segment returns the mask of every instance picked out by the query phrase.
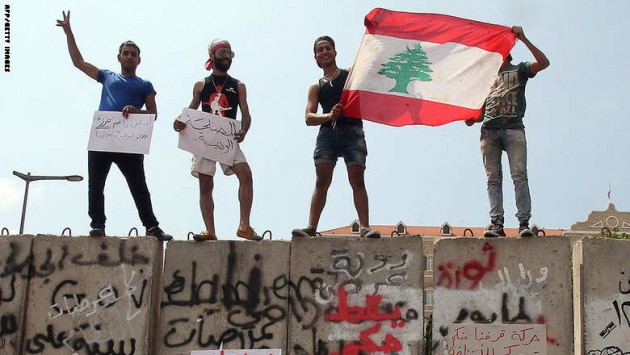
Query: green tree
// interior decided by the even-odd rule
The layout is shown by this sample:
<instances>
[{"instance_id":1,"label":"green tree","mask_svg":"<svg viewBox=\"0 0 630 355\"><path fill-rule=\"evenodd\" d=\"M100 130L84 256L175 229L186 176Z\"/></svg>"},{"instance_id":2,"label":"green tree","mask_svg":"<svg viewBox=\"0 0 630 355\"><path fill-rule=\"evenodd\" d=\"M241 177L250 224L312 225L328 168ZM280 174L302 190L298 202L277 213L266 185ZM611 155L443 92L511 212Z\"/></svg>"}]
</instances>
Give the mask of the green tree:
<instances>
[{"instance_id":1,"label":"green tree","mask_svg":"<svg viewBox=\"0 0 630 355\"><path fill-rule=\"evenodd\" d=\"M432 81L431 75L427 74L432 72L428 59L420 44L416 44L414 48L409 48L405 51L398 53L389 59L390 61L381 65L383 68L377 72L379 74L395 80L397 84L388 92L396 92L408 94L407 87L412 80L428 81Z\"/></svg>"}]
</instances>

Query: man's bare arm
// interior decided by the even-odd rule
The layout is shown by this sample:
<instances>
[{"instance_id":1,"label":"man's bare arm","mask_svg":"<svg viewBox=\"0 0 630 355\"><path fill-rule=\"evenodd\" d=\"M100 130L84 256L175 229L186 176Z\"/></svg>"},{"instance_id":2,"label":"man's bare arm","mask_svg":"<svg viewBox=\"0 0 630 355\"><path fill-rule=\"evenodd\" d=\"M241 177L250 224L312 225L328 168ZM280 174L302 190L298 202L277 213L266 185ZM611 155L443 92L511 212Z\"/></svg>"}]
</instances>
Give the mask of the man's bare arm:
<instances>
[{"instance_id":1,"label":"man's bare arm","mask_svg":"<svg viewBox=\"0 0 630 355\"><path fill-rule=\"evenodd\" d=\"M235 137L239 143L243 141L247 133L251 126L251 116L248 105L247 100L247 95L245 83L239 82L237 87L239 96L239 106L241 110L241 130L236 133Z\"/></svg>"},{"instance_id":2,"label":"man's bare arm","mask_svg":"<svg viewBox=\"0 0 630 355\"><path fill-rule=\"evenodd\" d=\"M67 37L68 50L74 66L81 70L87 75L97 81L98 73L98 68L95 66L85 61L84 60L79 50L72 32L70 24L70 11L66 14L64 10L63 15L63 20L57 20L57 26L62 27Z\"/></svg>"},{"instance_id":3,"label":"man's bare arm","mask_svg":"<svg viewBox=\"0 0 630 355\"><path fill-rule=\"evenodd\" d=\"M529 40L525 35L522 27L518 26L513 26L512 31L517 35L518 39L522 41L530 51L534 57L535 60L530 63L530 74L532 77L537 73L543 70L548 67L550 63L548 59L543 52L534 45Z\"/></svg>"},{"instance_id":4,"label":"man's bare arm","mask_svg":"<svg viewBox=\"0 0 630 355\"><path fill-rule=\"evenodd\" d=\"M305 111L305 120L307 126L315 126L323 124L331 121L339 117L341 113L341 106L338 104L334 106L332 111L328 113L324 114L319 114L317 113L319 97L319 83L314 83L316 84L311 85L308 92L307 103Z\"/></svg>"},{"instance_id":5,"label":"man's bare arm","mask_svg":"<svg viewBox=\"0 0 630 355\"><path fill-rule=\"evenodd\" d=\"M193 91L193 96L188 108L197 110L198 108L201 103L201 93L203 89L204 84L204 80L202 79L194 84Z\"/></svg>"},{"instance_id":6,"label":"man's bare arm","mask_svg":"<svg viewBox=\"0 0 630 355\"><path fill-rule=\"evenodd\" d=\"M144 110L135 107L131 105L127 105L122 108L122 113L125 118L130 114L156 114L155 121L157 118L157 109L155 97L157 95L153 94L145 98L145 105L146 109Z\"/></svg>"},{"instance_id":7,"label":"man's bare arm","mask_svg":"<svg viewBox=\"0 0 630 355\"><path fill-rule=\"evenodd\" d=\"M202 79L194 84L193 91L193 96L188 108L197 110L201 102L201 94L204 84L204 80ZM173 123L173 127L175 131L180 132L186 128L186 123L182 122L178 116Z\"/></svg>"}]
</instances>

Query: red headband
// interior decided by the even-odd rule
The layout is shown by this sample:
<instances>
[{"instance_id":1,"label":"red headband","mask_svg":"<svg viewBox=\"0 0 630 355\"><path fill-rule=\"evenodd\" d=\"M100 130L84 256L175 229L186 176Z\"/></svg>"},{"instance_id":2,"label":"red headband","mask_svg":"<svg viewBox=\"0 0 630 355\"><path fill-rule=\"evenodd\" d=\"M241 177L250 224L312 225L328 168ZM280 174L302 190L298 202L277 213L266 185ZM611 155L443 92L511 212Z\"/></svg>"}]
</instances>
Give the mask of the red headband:
<instances>
[{"instance_id":1,"label":"red headband","mask_svg":"<svg viewBox=\"0 0 630 355\"><path fill-rule=\"evenodd\" d=\"M226 41L217 41L215 40L209 45L208 50L208 54L210 55L217 50L222 48L226 48L231 49L231 48L230 44ZM213 61L210 57L205 63L205 68L208 70L212 70L214 65Z\"/></svg>"}]
</instances>

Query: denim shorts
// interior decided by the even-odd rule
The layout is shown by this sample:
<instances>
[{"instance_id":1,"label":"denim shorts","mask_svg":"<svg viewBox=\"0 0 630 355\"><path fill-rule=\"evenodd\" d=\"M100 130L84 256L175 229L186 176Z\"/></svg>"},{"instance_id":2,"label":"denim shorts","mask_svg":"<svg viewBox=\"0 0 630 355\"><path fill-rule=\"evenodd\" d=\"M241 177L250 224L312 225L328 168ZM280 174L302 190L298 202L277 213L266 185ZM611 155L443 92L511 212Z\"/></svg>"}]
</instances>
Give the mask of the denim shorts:
<instances>
[{"instance_id":1,"label":"denim shorts","mask_svg":"<svg viewBox=\"0 0 630 355\"><path fill-rule=\"evenodd\" d=\"M316 145L313 157L316 165L327 163L336 164L338 157L343 157L347 166L354 165L366 166L367 146L363 129L361 126L349 125L345 126L338 126L334 128L326 126L322 126L317 137Z\"/></svg>"}]
</instances>

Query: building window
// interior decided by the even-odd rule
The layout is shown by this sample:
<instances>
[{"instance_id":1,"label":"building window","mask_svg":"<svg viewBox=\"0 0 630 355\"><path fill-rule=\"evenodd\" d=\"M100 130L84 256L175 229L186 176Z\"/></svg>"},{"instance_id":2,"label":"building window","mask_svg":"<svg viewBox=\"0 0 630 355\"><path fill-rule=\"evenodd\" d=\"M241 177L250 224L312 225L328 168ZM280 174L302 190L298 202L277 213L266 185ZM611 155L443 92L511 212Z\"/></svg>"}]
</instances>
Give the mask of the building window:
<instances>
[{"instance_id":1,"label":"building window","mask_svg":"<svg viewBox=\"0 0 630 355\"><path fill-rule=\"evenodd\" d=\"M359 233L360 231L360 226L358 222L356 220L352 223L351 228L352 233Z\"/></svg>"},{"instance_id":2,"label":"building window","mask_svg":"<svg viewBox=\"0 0 630 355\"><path fill-rule=\"evenodd\" d=\"M433 269L433 265L434 259L433 261L433 256L425 256L425 271L432 271Z\"/></svg>"},{"instance_id":3,"label":"building window","mask_svg":"<svg viewBox=\"0 0 630 355\"><path fill-rule=\"evenodd\" d=\"M406 226L403 222L399 222L396 226L396 232L400 235L406 234Z\"/></svg>"},{"instance_id":4,"label":"building window","mask_svg":"<svg viewBox=\"0 0 630 355\"><path fill-rule=\"evenodd\" d=\"M448 222L445 222L441 227L440 229L441 235L452 235L452 228Z\"/></svg>"},{"instance_id":5,"label":"building window","mask_svg":"<svg viewBox=\"0 0 630 355\"><path fill-rule=\"evenodd\" d=\"M423 293L423 300L424 305L433 305L433 291L431 290L424 290Z\"/></svg>"}]
</instances>

